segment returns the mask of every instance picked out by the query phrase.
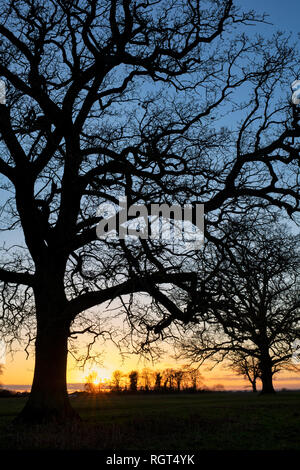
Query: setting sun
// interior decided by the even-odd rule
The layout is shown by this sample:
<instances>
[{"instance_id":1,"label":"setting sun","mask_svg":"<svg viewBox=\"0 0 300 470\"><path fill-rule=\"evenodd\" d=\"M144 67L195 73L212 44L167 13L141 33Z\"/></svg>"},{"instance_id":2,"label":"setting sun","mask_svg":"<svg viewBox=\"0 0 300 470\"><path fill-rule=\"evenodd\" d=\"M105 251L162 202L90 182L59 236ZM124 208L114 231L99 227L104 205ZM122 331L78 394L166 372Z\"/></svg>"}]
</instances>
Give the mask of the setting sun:
<instances>
[{"instance_id":1,"label":"setting sun","mask_svg":"<svg viewBox=\"0 0 300 470\"><path fill-rule=\"evenodd\" d=\"M88 381L97 387L100 383L104 383L110 381L111 377L111 375L106 369L102 368L95 368L87 370L86 370L83 375L83 381Z\"/></svg>"}]
</instances>

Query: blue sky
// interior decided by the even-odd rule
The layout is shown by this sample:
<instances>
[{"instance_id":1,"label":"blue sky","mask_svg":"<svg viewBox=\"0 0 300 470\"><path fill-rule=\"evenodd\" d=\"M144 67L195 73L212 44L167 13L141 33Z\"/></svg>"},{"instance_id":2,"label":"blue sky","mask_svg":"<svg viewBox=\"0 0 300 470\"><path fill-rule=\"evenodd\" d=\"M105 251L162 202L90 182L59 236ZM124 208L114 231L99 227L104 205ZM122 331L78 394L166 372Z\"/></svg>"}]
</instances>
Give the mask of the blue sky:
<instances>
[{"instance_id":1,"label":"blue sky","mask_svg":"<svg viewBox=\"0 0 300 470\"><path fill-rule=\"evenodd\" d=\"M269 21L272 22L277 29L289 31L296 33L300 32L300 4L299 0L236 0L236 4L242 6L244 10L248 10L252 9L260 13L264 12L270 15ZM268 28L272 29L272 26L264 26L265 33Z\"/></svg>"}]
</instances>

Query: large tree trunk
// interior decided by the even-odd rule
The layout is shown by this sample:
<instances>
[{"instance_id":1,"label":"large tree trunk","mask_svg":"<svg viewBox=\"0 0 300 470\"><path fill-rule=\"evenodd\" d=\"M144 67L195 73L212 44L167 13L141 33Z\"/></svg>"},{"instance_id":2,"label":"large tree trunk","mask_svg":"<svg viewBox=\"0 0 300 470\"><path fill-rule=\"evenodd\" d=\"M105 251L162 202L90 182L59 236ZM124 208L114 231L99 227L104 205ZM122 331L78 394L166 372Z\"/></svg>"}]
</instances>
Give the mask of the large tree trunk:
<instances>
[{"instance_id":1,"label":"large tree trunk","mask_svg":"<svg viewBox=\"0 0 300 470\"><path fill-rule=\"evenodd\" d=\"M261 369L261 373L262 389L261 393L264 394L274 394L275 392L273 385L273 384L272 361L269 355L267 355L261 359L260 367Z\"/></svg>"},{"instance_id":2,"label":"large tree trunk","mask_svg":"<svg viewBox=\"0 0 300 470\"><path fill-rule=\"evenodd\" d=\"M37 320L37 333L35 347L35 364L34 377L31 392L28 400L24 408L14 421L17 423L42 423L53 422L62 423L79 418L78 414L71 408L67 391L66 377L67 369L68 341L70 321L65 319L63 315L62 299L59 299L58 291L53 288L51 292L40 291L36 296Z\"/></svg>"}]
</instances>

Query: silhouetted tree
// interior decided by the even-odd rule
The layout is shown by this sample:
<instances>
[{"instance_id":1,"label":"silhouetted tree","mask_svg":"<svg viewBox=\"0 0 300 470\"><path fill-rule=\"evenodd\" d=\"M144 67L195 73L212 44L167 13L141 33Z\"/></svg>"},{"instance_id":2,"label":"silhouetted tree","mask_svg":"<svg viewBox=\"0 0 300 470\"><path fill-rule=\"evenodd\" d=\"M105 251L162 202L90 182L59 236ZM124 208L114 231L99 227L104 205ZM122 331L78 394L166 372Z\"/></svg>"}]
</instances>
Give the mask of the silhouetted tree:
<instances>
[{"instance_id":1,"label":"silhouetted tree","mask_svg":"<svg viewBox=\"0 0 300 470\"><path fill-rule=\"evenodd\" d=\"M104 219L97 209L100 203L118 204L120 195L127 196L129 204L205 202L207 236L212 237L216 227L238 206L243 211L258 203L277 206L292 214L298 210L297 164L299 157L298 148L291 139L299 137L300 129L294 121L290 104L279 87L288 88L292 79L290 70L299 62L293 47L280 33L269 40L247 38L243 30L256 19L254 13L239 12L231 0L210 1L199 4L198 0L182 1L78 0L42 2L38 0L2 0L1 5L0 34L1 65L0 73L7 85L6 104L2 99L0 106L1 186L3 190L1 231L8 230L7 242L4 246L0 274L2 285L1 331L7 336L16 337L19 328L28 333L28 342L35 341L35 370L30 396L18 420L24 422L55 420L64 422L77 417L68 400L66 380L68 341L81 333L90 333L96 337L105 332L92 307L139 292L145 292L163 307L156 320L150 314L140 320L149 327L148 332L157 335L173 321L189 322L194 309L180 310L163 286L177 285L187 291L196 277L185 269L184 258L155 240L98 240L96 226ZM224 127L224 115L240 108L239 118ZM19 249L9 250L16 243L10 232L16 229ZM126 307L130 327L134 327L134 319ZM101 319L105 313L104 306L97 312Z\"/></svg>"},{"instance_id":2,"label":"silhouetted tree","mask_svg":"<svg viewBox=\"0 0 300 470\"><path fill-rule=\"evenodd\" d=\"M119 370L115 370L112 375L112 390L117 391L121 391L121 381L123 377L123 373Z\"/></svg>"},{"instance_id":3,"label":"silhouetted tree","mask_svg":"<svg viewBox=\"0 0 300 470\"><path fill-rule=\"evenodd\" d=\"M200 372L197 368L190 368L188 371L190 377L191 383L191 388L195 391L197 390L200 384L201 382L202 384L202 378Z\"/></svg>"},{"instance_id":4,"label":"silhouetted tree","mask_svg":"<svg viewBox=\"0 0 300 470\"><path fill-rule=\"evenodd\" d=\"M129 374L130 385L129 386L130 391L137 391L138 385L138 379L139 375L138 371L131 371Z\"/></svg>"},{"instance_id":5,"label":"silhouetted tree","mask_svg":"<svg viewBox=\"0 0 300 470\"><path fill-rule=\"evenodd\" d=\"M253 393L257 393L257 380L260 376L260 365L259 360L255 357L244 352L239 350L229 354L229 368L238 374L243 376L248 379L251 385Z\"/></svg>"},{"instance_id":6,"label":"silhouetted tree","mask_svg":"<svg viewBox=\"0 0 300 470\"><path fill-rule=\"evenodd\" d=\"M175 370L173 375L174 379L174 380L176 384L177 391L180 391L182 382L185 374L186 372L182 369L179 369Z\"/></svg>"},{"instance_id":7,"label":"silhouetted tree","mask_svg":"<svg viewBox=\"0 0 300 470\"><path fill-rule=\"evenodd\" d=\"M211 253L204 253L199 284L206 293L206 307L202 311L203 301L199 307L199 327L195 327L190 335L184 334L183 347L187 358L202 361L210 359L221 361L234 353L253 357L257 364L262 385L262 393L274 393L272 378L274 374L280 370L291 366L291 359L294 352L294 343L300 336L300 299L296 287L300 269L299 236L290 234L288 228L277 223L259 227L249 223L231 223L227 234L226 249L221 252L213 249Z\"/></svg>"},{"instance_id":8,"label":"silhouetted tree","mask_svg":"<svg viewBox=\"0 0 300 470\"><path fill-rule=\"evenodd\" d=\"M154 390L159 391L161 390L162 386L162 375L160 371L156 371L155 374L155 379Z\"/></svg>"},{"instance_id":9,"label":"silhouetted tree","mask_svg":"<svg viewBox=\"0 0 300 470\"><path fill-rule=\"evenodd\" d=\"M163 386L164 390L170 390L170 391L174 390L174 372L175 372L173 368L167 368L163 370Z\"/></svg>"},{"instance_id":10,"label":"silhouetted tree","mask_svg":"<svg viewBox=\"0 0 300 470\"><path fill-rule=\"evenodd\" d=\"M147 391L150 390L151 386L152 386L151 381L152 372L149 368L145 368L141 371L140 375L143 385L142 384L143 389Z\"/></svg>"}]
</instances>

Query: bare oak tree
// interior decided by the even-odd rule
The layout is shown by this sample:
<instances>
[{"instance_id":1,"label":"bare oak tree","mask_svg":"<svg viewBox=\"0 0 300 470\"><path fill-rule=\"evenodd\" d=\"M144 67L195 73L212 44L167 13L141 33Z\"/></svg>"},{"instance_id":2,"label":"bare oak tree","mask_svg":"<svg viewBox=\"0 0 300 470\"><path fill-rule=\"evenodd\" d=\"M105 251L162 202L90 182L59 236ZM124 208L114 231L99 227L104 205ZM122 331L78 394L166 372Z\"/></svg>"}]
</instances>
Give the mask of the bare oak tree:
<instances>
[{"instance_id":1,"label":"bare oak tree","mask_svg":"<svg viewBox=\"0 0 300 470\"><path fill-rule=\"evenodd\" d=\"M232 222L226 242L226 249L222 252L213 248L211 255L203 256L202 272L199 283L202 289L201 302L198 307L198 317L199 325L192 328L190 335L185 335L182 345L183 353L191 360L202 362L208 360L219 362L229 358L234 368L245 374L254 386L257 376L262 380L262 393L274 393L272 378L274 374L285 368L293 369L292 359L296 340L300 338L300 302L299 293L296 287L300 271L299 235L292 235L287 227L276 224L257 227L250 223L240 224ZM202 306L206 291L206 308Z\"/></svg>"},{"instance_id":2,"label":"bare oak tree","mask_svg":"<svg viewBox=\"0 0 300 470\"><path fill-rule=\"evenodd\" d=\"M300 130L285 91L293 80L297 61L293 47L283 35L277 33L271 40L245 35L245 27L257 19L254 13L239 12L231 0L208 1L203 4L196 0L183 1L79 0L4 0L1 5L0 36L0 74L6 85L6 104L2 99L0 105L2 217L1 228L4 238L0 276L2 287L1 325L4 335L18 337L21 326L35 343L35 368L31 395L18 421L68 420L77 417L68 400L66 384L68 340L72 332L95 332L93 323L84 324L85 312L94 307L133 293L145 292L171 313L149 323L149 328L158 333L174 320L188 322L193 312L181 312L161 285L176 285L188 291L196 276L185 269L184 258L157 242L140 238L136 243L97 239L96 226L102 219L96 210L100 203L118 203L119 196L126 196L129 203L205 203L207 237L211 238L216 227L234 211L259 204L273 205L292 216L298 210L299 138ZM233 117L230 126L226 127L225 114ZM133 319L127 309L129 323Z\"/></svg>"},{"instance_id":3,"label":"bare oak tree","mask_svg":"<svg viewBox=\"0 0 300 470\"><path fill-rule=\"evenodd\" d=\"M253 392L256 393L257 391L257 381L260 377L260 367L259 361L256 357L241 350L236 350L228 354L228 358L229 362L228 368L236 373L245 377L250 382Z\"/></svg>"}]
</instances>

